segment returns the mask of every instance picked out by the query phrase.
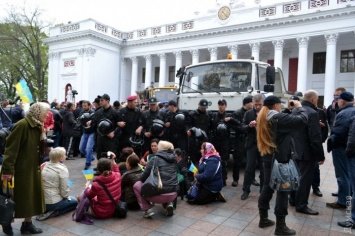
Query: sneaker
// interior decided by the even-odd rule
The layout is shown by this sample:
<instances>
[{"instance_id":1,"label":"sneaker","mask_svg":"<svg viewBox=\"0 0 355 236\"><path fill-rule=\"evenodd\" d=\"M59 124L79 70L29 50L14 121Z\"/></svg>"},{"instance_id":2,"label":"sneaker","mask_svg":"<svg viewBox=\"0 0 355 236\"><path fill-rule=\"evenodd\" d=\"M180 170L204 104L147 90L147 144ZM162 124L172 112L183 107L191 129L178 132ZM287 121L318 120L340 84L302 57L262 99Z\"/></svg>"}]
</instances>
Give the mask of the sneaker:
<instances>
[{"instance_id":1,"label":"sneaker","mask_svg":"<svg viewBox=\"0 0 355 236\"><path fill-rule=\"evenodd\" d=\"M152 209L148 209L150 210L146 210L143 216L143 217L148 218L152 217L155 213L154 212Z\"/></svg>"},{"instance_id":2,"label":"sneaker","mask_svg":"<svg viewBox=\"0 0 355 236\"><path fill-rule=\"evenodd\" d=\"M238 186L238 181L233 181L231 185L231 186L236 187Z\"/></svg>"},{"instance_id":3,"label":"sneaker","mask_svg":"<svg viewBox=\"0 0 355 236\"><path fill-rule=\"evenodd\" d=\"M350 220L342 222L338 222L338 225L342 227L355 229L355 223Z\"/></svg>"},{"instance_id":4,"label":"sneaker","mask_svg":"<svg viewBox=\"0 0 355 236\"><path fill-rule=\"evenodd\" d=\"M54 215L55 211L51 211L47 212L37 216L36 219L36 220L41 221L45 220L49 218Z\"/></svg>"},{"instance_id":5,"label":"sneaker","mask_svg":"<svg viewBox=\"0 0 355 236\"><path fill-rule=\"evenodd\" d=\"M217 192L217 200L221 202L226 202L226 200L224 196L220 191L218 194Z\"/></svg>"},{"instance_id":6,"label":"sneaker","mask_svg":"<svg viewBox=\"0 0 355 236\"><path fill-rule=\"evenodd\" d=\"M84 170L86 170L90 169L91 165L92 164L86 164L84 168Z\"/></svg>"},{"instance_id":7,"label":"sneaker","mask_svg":"<svg viewBox=\"0 0 355 236\"><path fill-rule=\"evenodd\" d=\"M346 209L346 205L343 205L336 202L332 202L334 203L326 203L326 206L334 209Z\"/></svg>"},{"instance_id":8,"label":"sneaker","mask_svg":"<svg viewBox=\"0 0 355 236\"><path fill-rule=\"evenodd\" d=\"M166 212L166 216L172 216L173 214L173 212L174 208L172 203L170 203L167 205Z\"/></svg>"}]
</instances>

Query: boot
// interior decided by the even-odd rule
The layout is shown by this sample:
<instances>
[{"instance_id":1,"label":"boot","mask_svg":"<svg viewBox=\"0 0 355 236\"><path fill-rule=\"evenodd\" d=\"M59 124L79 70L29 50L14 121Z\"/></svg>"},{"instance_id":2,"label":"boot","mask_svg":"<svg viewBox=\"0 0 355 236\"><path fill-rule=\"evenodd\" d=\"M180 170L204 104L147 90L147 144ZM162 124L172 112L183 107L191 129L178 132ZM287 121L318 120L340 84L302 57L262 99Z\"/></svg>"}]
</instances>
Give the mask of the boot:
<instances>
[{"instance_id":1,"label":"boot","mask_svg":"<svg viewBox=\"0 0 355 236\"><path fill-rule=\"evenodd\" d=\"M22 225L20 230L21 232L21 234L39 234L43 232L42 229L37 228L31 223L33 222L22 222Z\"/></svg>"},{"instance_id":2,"label":"boot","mask_svg":"<svg viewBox=\"0 0 355 236\"><path fill-rule=\"evenodd\" d=\"M260 218L259 225L260 228L263 228L275 225L275 222L272 220L268 219L268 210L266 209L259 209Z\"/></svg>"},{"instance_id":3,"label":"boot","mask_svg":"<svg viewBox=\"0 0 355 236\"><path fill-rule=\"evenodd\" d=\"M2 224L3 233L7 235L13 235L13 231L11 225L12 224Z\"/></svg>"},{"instance_id":4,"label":"boot","mask_svg":"<svg viewBox=\"0 0 355 236\"><path fill-rule=\"evenodd\" d=\"M276 220L276 224L275 235L295 235L296 233L296 231L288 228L286 225L285 220L285 216L281 217L277 216Z\"/></svg>"}]
</instances>

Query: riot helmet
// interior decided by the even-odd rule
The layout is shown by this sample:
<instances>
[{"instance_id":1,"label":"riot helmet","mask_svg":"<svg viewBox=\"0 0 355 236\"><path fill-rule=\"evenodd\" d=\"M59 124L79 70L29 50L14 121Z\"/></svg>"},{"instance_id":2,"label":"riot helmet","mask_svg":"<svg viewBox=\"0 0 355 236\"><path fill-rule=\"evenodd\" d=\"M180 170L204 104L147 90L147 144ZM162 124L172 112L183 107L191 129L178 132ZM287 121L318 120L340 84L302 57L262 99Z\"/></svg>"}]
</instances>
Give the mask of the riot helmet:
<instances>
[{"instance_id":1,"label":"riot helmet","mask_svg":"<svg viewBox=\"0 0 355 236\"><path fill-rule=\"evenodd\" d=\"M89 113L83 113L79 118L80 123L84 128L88 128L86 125L86 123L92 119L92 115Z\"/></svg>"},{"instance_id":2,"label":"riot helmet","mask_svg":"<svg viewBox=\"0 0 355 236\"><path fill-rule=\"evenodd\" d=\"M190 130L193 136L198 140L202 142L207 141L208 139L207 135L205 131L199 128L194 127L193 126Z\"/></svg>"},{"instance_id":3,"label":"riot helmet","mask_svg":"<svg viewBox=\"0 0 355 236\"><path fill-rule=\"evenodd\" d=\"M97 130L97 131L101 136L105 136L107 135L114 130L114 127L112 123L109 119L102 119L99 124Z\"/></svg>"},{"instance_id":4,"label":"riot helmet","mask_svg":"<svg viewBox=\"0 0 355 236\"><path fill-rule=\"evenodd\" d=\"M154 118L153 123L150 128L151 133L155 136L159 136L164 130L164 122L158 119L155 119Z\"/></svg>"},{"instance_id":5,"label":"riot helmet","mask_svg":"<svg viewBox=\"0 0 355 236\"><path fill-rule=\"evenodd\" d=\"M139 135L133 134L135 135L133 135L129 138L129 142L132 148L136 148L142 146L144 143L144 139Z\"/></svg>"},{"instance_id":6,"label":"riot helmet","mask_svg":"<svg viewBox=\"0 0 355 236\"><path fill-rule=\"evenodd\" d=\"M228 135L228 127L225 125L227 124L221 123L219 124L218 124L217 128L216 126L215 134L217 138L226 138Z\"/></svg>"},{"instance_id":7,"label":"riot helmet","mask_svg":"<svg viewBox=\"0 0 355 236\"><path fill-rule=\"evenodd\" d=\"M176 127L179 128L185 128L185 118L184 114L180 114L182 113L178 114L174 117Z\"/></svg>"}]
</instances>

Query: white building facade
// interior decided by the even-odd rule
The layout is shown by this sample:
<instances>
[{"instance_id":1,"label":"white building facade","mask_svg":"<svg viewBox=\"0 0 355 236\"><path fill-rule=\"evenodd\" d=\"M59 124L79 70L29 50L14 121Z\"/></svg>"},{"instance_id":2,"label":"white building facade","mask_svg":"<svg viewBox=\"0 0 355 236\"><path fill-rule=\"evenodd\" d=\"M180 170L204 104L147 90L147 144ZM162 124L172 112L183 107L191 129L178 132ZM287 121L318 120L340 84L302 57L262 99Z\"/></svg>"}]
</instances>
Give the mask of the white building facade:
<instances>
[{"instance_id":1,"label":"white building facade","mask_svg":"<svg viewBox=\"0 0 355 236\"><path fill-rule=\"evenodd\" d=\"M121 31L91 19L65 25L60 25L50 29L50 37L45 40L49 47L49 67L48 100L65 101L68 86L77 91L76 100L86 99L93 100L98 94L108 93L112 100L124 101L126 97L149 86L163 86L177 84L176 71L182 66L208 61L223 59L230 53L233 59L253 59L267 62L281 68L284 75L286 87L289 91L305 91L311 89L316 90L324 99L324 105L332 103L334 88L343 87L354 94L355 84L355 0L298 0L269 6L262 6L262 1L248 7L236 0L226 4L217 4L204 15L194 19L126 32Z\"/></svg>"}]
</instances>

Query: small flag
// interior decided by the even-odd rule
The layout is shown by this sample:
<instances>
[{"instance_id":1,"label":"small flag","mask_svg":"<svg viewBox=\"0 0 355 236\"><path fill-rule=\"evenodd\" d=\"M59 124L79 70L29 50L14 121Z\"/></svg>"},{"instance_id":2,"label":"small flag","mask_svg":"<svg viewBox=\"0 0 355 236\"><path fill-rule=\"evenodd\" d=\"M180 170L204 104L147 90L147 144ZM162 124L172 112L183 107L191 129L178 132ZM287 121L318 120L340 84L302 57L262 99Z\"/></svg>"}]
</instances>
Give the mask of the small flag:
<instances>
[{"instance_id":1,"label":"small flag","mask_svg":"<svg viewBox=\"0 0 355 236\"><path fill-rule=\"evenodd\" d=\"M33 100L32 95L28 86L26 82L22 77L19 82L15 85L16 90L22 100L23 103L29 103L33 102Z\"/></svg>"},{"instance_id":2,"label":"small flag","mask_svg":"<svg viewBox=\"0 0 355 236\"><path fill-rule=\"evenodd\" d=\"M68 185L70 188L73 184L73 181L72 181L68 179Z\"/></svg>"},{"instance_id":3,"label":"small flag","mask_svg":"<svg viewBox=\"0 0 355 236\"><path fill-rule=\"evenodd\" d=\"M88 180L92 180L94 176L94 172L93 169L89 169L87 170L82 170L83 173L87 181Z\"/></svg>"},{"instance_id":4,"label":"small flag","mask_svg":"<svg viewBox=\"0 0 355 236\"><path fill-rule=\"evenodd\" d=\"M3 180L3 186L9 188L9 189L13 189L14 187L14 181L12 178L12 180L8 182L9 181Z\"/></svg>"},{"instance_id":5,"label":"small flag","mask_svg":"<svg viewBox=\"0 0 355 236\"><path fill-rule=\"evenodd\" d=\"M142 169L140 170L144 170L144 166L138 163L138 166Z\"/></svg>"},{"instance_id":6,"label":"small flag","mask_svg":"<svg viewBox=\"0 0 355 236\"><path fill-rule=\"evenodd\" d=\"M198 171L198 170L192 162L189 169L190 172L197 173Z\"/></svg>"}]
</instances>

